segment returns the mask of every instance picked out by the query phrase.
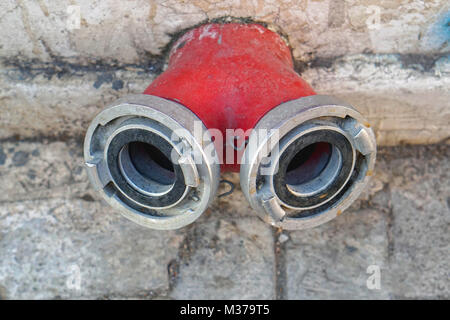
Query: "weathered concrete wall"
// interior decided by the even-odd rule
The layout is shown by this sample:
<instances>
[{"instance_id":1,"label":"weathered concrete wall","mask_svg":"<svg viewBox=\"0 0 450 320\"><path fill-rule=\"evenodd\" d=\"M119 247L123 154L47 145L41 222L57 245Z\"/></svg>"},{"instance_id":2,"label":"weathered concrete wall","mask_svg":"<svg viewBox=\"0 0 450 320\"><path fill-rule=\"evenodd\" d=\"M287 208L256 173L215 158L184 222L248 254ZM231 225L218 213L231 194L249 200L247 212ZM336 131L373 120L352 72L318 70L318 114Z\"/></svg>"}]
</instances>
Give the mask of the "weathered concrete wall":
<instances>
[{"instance_id":1,"label":"weathered concrete wall","mask_svg":"<svg viewBox=\"0 0 450 320\"><path fill-rule=\"evenodd\" d=\"M303 75L319 93L335 95L355 105L369 120L375 131L378 143L382 145L394 145L404 143L434 143L445 140L450 134L450 110L449 106L450 96L450 64L435 63L431 68L420 64L407 68L400 58L392 55L380 56L357 55L335 60L328 66L318 66L304 70ZM142 68L131 67L118 69L77 69L63 64L62 70L51 66L36 68L24 68L10 67L0 71L0 94L1 100L0 139L18 135L22 137L51 136L82 136L93 116L107 104L128 93L142 92L155 75Z\"/></svg>"},{"instance_id":2,"label":"weathered concrete wall","mask_svg":"<svg viewBox=\"0 0 450 320\"><path fill-rule=\"evenodd\" d=\"M441 52L448 49L448 30L446 26L448 15L447 0L426 1L380 0L207 0L135 0L127 1L105 0L38 0L2 1L0 27L4 34L0 39L1 55L11 57L19 54L29 59L34 58L50 62L54 56L72 58L81 61L88 59L111 59L126 63L138 63L149 54L158 55L171 39L170 35L206 20L227 16L244 17L277 25L288 35L294 50L294 58L308 60L313 56L338 56L365 52L380 53L420 53Z\"/></svg>"},{"instance_id":3,"label":"weathered concrete wall","mask_svg":"<svg viewBox=\"0 0 450 320\"><path fill-rule=\"evenodd\" d=\"M450 135L450 91L449 26L450 8L445 0L425 1L377 0L272 0L196 1L168 0L143 1L82 0L50 1L9 0L0 2L0 132L0 140L16 135L26 138L41 136L81 136L95 113L122 94L141 92L164 67L167 50L171 40L188 27L213 19L225 20L230 16L244 18L267 23L288 36L298 69L319 93L336 95L352 103L367 116L376 132L379 145L393 145L404 143L434 143L446 140Z\"/></svg>"}]
</instances>

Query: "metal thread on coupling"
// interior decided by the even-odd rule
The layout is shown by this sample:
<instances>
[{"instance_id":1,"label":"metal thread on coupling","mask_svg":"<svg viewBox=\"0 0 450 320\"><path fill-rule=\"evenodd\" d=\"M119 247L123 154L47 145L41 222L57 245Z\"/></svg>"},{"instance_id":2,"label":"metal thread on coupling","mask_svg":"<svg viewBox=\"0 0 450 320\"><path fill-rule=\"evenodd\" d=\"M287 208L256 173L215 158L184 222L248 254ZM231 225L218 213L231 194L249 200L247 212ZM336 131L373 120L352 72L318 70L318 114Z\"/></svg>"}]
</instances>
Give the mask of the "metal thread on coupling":
<instances>
[{"instance_id":1,"label":"metal thread on coupling","mask_svg":"<svg viewBox=\"0 0 450 320\"><path fill-rule=\"evenodd\" d=\"M243 156L240 174L241 187L248 200L263 220L277 227L288 229L302 229L314 227L330 220L342 213L358 196L367 183L375 162L376 150L375 138L372 131L360 114L350 106L332 97L315 95L284 103L270 111L259 121L250 137L249 146Z\"/></svg>"}]
</instances>

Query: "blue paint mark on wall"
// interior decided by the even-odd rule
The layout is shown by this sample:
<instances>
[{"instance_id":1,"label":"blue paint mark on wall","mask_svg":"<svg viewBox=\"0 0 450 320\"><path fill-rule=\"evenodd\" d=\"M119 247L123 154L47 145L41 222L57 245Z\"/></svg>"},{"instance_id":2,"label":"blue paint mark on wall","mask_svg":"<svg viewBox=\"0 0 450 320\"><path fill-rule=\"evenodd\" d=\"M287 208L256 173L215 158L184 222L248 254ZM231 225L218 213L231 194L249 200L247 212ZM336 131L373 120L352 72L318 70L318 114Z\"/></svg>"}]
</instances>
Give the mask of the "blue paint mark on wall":
<instances>
[{"instance_id":1,"label":"blue paint mark on wall","mask_svg":"<svg viewBox=\"0 0 450 320\"><path fill-rule=\"evenodd\" d=\"M429 28L423 40L422 44L425 48L430 50L447 51L450 49L450 9L445 12L440 14L437 19Z\"/></svg>"}]
</instances>

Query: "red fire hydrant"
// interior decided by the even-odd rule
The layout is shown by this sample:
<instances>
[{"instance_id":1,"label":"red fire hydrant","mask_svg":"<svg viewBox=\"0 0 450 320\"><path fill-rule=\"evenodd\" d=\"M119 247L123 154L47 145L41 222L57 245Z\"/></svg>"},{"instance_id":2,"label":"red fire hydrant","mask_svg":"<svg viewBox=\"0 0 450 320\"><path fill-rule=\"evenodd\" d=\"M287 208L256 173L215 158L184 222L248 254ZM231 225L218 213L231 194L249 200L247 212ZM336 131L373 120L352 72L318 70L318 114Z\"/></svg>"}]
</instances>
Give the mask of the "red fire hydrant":
<instances>
[{"instance_id":1,"label":"red fire hydrant","mask_svg":"<svg viewBox=\"0 0 450 320\"><path fill-rule=\"evenodd\" d=\"M368 124L356 110L335 98L316 95L312 88L295 72L289 47L280 35L258 24L207 24L189 31L176 41L171 50L167 70L151 83L143 94L124 97L105 109L93 120L86 134L85 157L91 181L109 203L135 222L155 229L171 229L181 227L197 219L215 197L221 171L240 172L242 191L261 217L272 225L288 229L301 229L315 226L336 217L358 196L372 172L376 153L376 145L373 133Z\"/></svg>"}]
</instances>

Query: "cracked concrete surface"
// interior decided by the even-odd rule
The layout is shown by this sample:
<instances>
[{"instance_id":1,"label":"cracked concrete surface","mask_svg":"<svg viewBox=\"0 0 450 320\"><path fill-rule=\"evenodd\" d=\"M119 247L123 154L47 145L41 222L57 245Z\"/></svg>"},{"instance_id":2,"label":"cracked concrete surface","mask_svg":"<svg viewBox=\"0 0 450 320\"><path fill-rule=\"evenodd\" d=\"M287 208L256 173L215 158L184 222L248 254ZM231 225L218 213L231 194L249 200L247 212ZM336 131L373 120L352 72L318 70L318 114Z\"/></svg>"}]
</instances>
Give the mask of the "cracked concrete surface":
<instances>
[{"instance_id":1,"label":"cracked concrete surface","mask_svg":"<svg viewBox=\"0 0 450 320\"><path fill-rule=\"evenodd\" d=\"M17 141L5 138L0 145L0 179L5 182L0 185L0 294L2 299L47 298L84 298L169 299L173 298L260 299L346 298L351 299L450 298L449 256L450 224L449 145L384 148L380 150L375 174L369 188L355 204L338 218L315 229L291 232L275 230L258 219L245 200L239 188L229 197L218 199L198 221L182 230L164 232L145 229L132 223L111 210L90 188L83 170L80 141L66 140ZM381 271L381 290L369 290L366 285L369 265L378 265ZM238 183L236 174L227 174L226 178Z\"/></svg>"}]
</instances>

